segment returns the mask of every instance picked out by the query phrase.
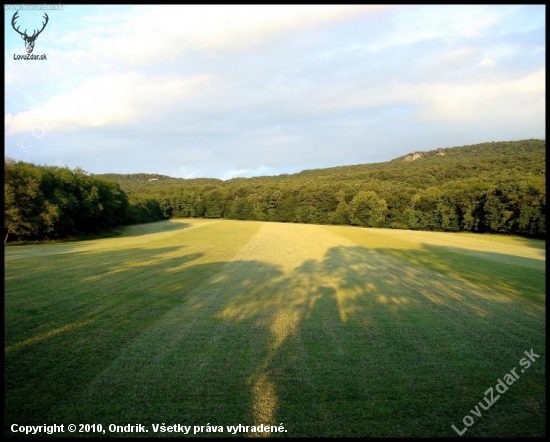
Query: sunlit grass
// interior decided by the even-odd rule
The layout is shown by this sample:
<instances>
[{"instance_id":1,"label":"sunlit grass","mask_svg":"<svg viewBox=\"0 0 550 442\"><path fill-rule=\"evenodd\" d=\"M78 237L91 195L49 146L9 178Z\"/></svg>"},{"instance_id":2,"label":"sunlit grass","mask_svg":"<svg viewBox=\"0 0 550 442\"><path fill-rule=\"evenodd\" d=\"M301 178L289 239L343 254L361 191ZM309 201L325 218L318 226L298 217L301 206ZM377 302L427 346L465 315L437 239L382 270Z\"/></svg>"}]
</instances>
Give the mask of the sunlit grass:
<instances>
[{"instance_id":1,"label":"sunlit grass","mask_svg":"<svg viewBox=\"0 0 550 442\"><path fill-rule=\"evenodd\" d=\"M501 241L473 235L217 220L175 220L128 228L123 237L74 243L6 248L5 348L6 362L6 424L34 425L61 422L116 424L137 423L148 425L161 422L188 425L277 425L283 422L289 436L456 436L450 425L460 426L462 419L497 379L517 365L526 349L545 355L545 293L544 242L510 237ZM545 434L545 362L543 356L468 431L467 436L539 436Z\"/></svg>"}]
</instances>

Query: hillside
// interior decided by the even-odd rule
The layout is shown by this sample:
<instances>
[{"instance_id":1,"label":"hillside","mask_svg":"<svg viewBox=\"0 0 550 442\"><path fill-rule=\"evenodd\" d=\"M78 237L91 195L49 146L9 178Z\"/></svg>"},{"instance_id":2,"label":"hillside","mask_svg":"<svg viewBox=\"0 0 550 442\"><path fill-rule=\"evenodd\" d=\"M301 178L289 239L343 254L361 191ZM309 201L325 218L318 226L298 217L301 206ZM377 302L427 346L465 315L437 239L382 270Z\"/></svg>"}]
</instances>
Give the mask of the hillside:
<instances>
[{"instance_id":1,"label":"hillside","mask_svg":"<svg viewBox=\"0 0 550 442\"><path fill-rule=\"evenodd\" d=\"M211 178L183 179L148 173L90 175L79 169L72 170L51 166L39 166L22 162L5 161L5 242L9 235L16 240L59 238L82 234L92 234L124 224L135 224L173 218L215 218L392 228L396 229L509 233L544 238L546 230L545 140L525 140L510 142L497 142L411 153L386 162L307 170L294 174L248 178L235 178L227 181Z\"/></svg>"},{"instance_id":2,"label":"hillside","mask_svg":"<svg viewBox=\"0 0 550 442\"><path fill-rule=\"evenodd\" d=\"M545 169L545 140L526 140L514 142L497 142L450 148L441 148L424 152L412 152L387 162L301 171L298 175L302 177L322 177L339 180L377 180L405 182L420 188L428 187L434 184L457 180L479 179L483 176L492 177L505 173L519 178L523 174L531 174L544 177Z\"/></svg>"},{"instance_id":3,"label":"hillside","mask_svg":"<svg viewBox=\"0 0 550 442\"><path fill-rule=\"evenodd\" d=\"M233 179L225 181L214 179L181 179L145 174L111 175L128 194L131 201L138 206L148 207L142 221L176 217L196 217L242 219L325 224L347 224L371 227L385 227L405 229L513 233L540 237L545 235L545 140L532 140L496 142L410 153L386 162L307 170L294 174Z\"/></svg>"},{"instance_id":4,"label":"hillside","mask_svg":"<svg viewBox=\"0 0 550 442\"><path fill-rule=\"evenodd\" d=\"M329 168L305 170L295 174L289 174L248 178L236 178L226 181L213 178L201 178L191 179L175 178L157 174L104 174L98 175L118 182L124 190L132 190L136 187L156 189L173 186L220 185L229 184L296 183L318 178L349 182L369 180L397 181L410 184L419 188L423 188L449 181L489 178L505 174L512 178L520 178L526 175L545 176L545 140L523 140L525 141L495 142L448 148L439 148L434 150L413 152L386 162L333 167ZM152 178L158 178L154 181L148 181Z\"/></svg>"},{"instance_id":5,"label":"hillside","mask_svg":"<svg viewBox=\"0 0 550 442\"><path fill-rule=\"evenodd\" d=\"M151 186L158 186L186 184L196 184L200 185L209 184L217 184L222 182L222 179L210 178L196 178L190 179L176 178L160 174L146 173L121 174L113 173L108 173L106 174L96 174L96 176L118 182L124 189L131 189L139 185L146 183Z\"/></svg>"}]
</instances>

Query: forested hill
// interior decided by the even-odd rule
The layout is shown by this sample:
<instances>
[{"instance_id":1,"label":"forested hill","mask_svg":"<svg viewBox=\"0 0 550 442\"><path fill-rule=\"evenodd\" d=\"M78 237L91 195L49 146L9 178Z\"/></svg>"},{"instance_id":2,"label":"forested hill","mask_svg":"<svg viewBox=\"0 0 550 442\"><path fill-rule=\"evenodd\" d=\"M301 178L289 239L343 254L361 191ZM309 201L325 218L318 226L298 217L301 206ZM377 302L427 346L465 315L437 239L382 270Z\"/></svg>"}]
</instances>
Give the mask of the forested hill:
<instances>
[{"instance_id":1,"label":"forested hill","mask_svg":"<svg viewBox=\"0 0 550 442\"><path fill-rule=\"evenodd\" d=\"M499 177L511 174L518 178L525 173L543 177L545 173L545 140L526 140L513 142L493 142L461 147L441 148L429 151L418 151L407 154L387 162L302 171L297 175L303 177L321 177L340 180L363 180L375 179L407 183L419 188L423 188L449 181Z\"/></svg>"},{"instance_id":2,"label":"forested hill","mask_svg":"<svg viewBox=\"0 0 550 442\"><path fill-rule=\"evenodd\" d=\"M140 174L118 176L117 181L136 204L158 202L158 209L152 217L196 217L246 219L310 223L347 224L363 226L429 230L515 233L536 236L545 236L545 140L531 140L509 142L493 142L474 145L414 152L387 162L308 170L293 174L247 178L237 178L226 181L214 179L182 179Z\"/></svg>"},{"instance_id":3,"label":"forested hill","mask_svg":"<svg viewBox=\"0 0 550 442\"><path fill-rule=\"evenodd\" d=\"M496 142L467 146L413 152L387 162L309 170L294 174L223 180L211 178L183 179L146 173L90 175L84 171L5 160L5 232L15 239L59 238L84 233L93 233L122 224L148 222L175 217L223 218L308 223L337 224L405 229L510 233L544 238L546 233L545 140L525 140L509 142Z\"/></svg>"},{"instance_id":4,"label":"forested hill","mask_svg":"<svg viewBox=\"0 0 550 442\"><path fill-rule=\"evenodd\" d=\"M496 177L512 176L519 179L526 175L545 176L545 140L526 140L510 142L493 142L467 146L437 149L429 151L416 151L386 162L307 170L294 174L248 178L236 178L224 182L214 178L203 178L185 179L156 174L135 173L131 174L106 174L96 175L117 181L124 190L145 189L159 189L173 185L184 186L206 185L227 186L237 182L242 185L269 183L302 184L313 179L353 182L376 180L391 181L412 185L417 188L426 188L446 181L492 179Z\"/></svg>"},{"instance_id":5,"label":"forested hill","mask_svg":"<svg viewBox=\"0 0 550 442\"><path fill-rule=\"evenodd\" d=\"M151 173L142 173L124 174L109 173L105 174L97 174L96 176L118 182L124 189L132 189L139 186L144 182L153 183L158 181L158 185L162 186L175 184L178 185L184 182L202 185L203 184L217 184L222 182L222 179L208 178L198 178L188 179L176 178L164 175Z\"/></svg>"}]
</instances>

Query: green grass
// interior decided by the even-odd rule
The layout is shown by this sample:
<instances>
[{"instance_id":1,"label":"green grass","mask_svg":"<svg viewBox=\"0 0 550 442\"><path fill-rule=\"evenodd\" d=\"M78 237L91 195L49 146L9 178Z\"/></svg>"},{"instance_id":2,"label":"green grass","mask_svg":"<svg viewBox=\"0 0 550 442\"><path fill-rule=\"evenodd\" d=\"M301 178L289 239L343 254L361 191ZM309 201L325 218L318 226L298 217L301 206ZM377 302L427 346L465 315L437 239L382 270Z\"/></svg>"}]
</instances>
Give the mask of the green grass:
<instances>
[{"instance_id":1,"label":"green grass","mask_svg":"<svg viewBox=\"0 0 550 442\"><path fill-rule=\"evenodd\" d=\"M288 432L270 436L458 436L450 425L464 429L463 418L505 374L516 366L521 377L471 426L465 436L545 436L545 242L512 237L219 220L174 220L126 228L122 237L71 243L5 247L5 435L12 435L9 425L78 424L145 424L153 437L151 424L212 425L283 425ZM542 356L522 374L519 361L529 349Z\"/></svg>"}]
</instances>

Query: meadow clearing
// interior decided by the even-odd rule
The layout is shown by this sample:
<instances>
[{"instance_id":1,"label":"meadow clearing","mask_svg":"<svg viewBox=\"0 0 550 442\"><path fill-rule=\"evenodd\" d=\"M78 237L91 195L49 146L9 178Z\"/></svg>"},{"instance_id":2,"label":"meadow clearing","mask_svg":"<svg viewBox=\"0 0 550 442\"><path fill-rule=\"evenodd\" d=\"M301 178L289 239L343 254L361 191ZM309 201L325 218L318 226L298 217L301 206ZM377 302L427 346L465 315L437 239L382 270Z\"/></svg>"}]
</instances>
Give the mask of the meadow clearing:
<instances>
[{"instance_id":1,"label":"meadow clearing","mask_svg":"<svg viewBox=\"0 0 550 442\"><path fill-rule=\"evenodd\" d=\"M545 241L508 236L446 233L229 220L177 219L126 228L122 237L69 243L5 247L5 434L11 434L10 425L79 424L144 424L150 431L131 436L179 435L174 433L152 434L152 424L224 426L243 425L284 425L285 433L248 433L236 435L307 436L454 436L465 427L462 419L469 414L473 421L464 436L545 436ZM485 392L515 366L520 377L479 417L470 412L485 397ZM539 356L524 372L519 362L531 348Z\"/></svg>"}]
</instances>

